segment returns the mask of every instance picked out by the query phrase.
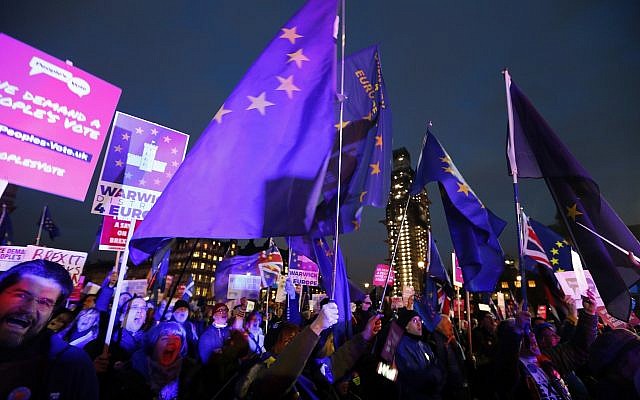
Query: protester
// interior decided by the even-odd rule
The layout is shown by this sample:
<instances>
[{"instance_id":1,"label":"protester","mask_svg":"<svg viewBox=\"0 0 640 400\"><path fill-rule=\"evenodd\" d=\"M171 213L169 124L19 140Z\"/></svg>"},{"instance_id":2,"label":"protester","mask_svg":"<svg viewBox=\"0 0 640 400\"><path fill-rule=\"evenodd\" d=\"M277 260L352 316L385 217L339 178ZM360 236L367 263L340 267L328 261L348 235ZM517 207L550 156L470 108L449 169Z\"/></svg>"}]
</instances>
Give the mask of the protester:
<instances>
[{"instance_id":1,"label":"protester","mask_svg":"<svg viewBox=\"0 0 640 400\"><path fill-rule=\"evenodd\" d=\"M495 348L497 340L496 331L498 324L494 315L488 311L480 311L478 314L478 325L472 329L472 346L475 365L472 380L475 393L480 400L491 399L493 388L489 386L493 373L491 364L495 355Z\"/></svg>"},{"instance_id":2,"label":"protester","mask_svg":"<svg viewBox=\"0 0 640 400\"><path fill-rule=\"evenodd\" d=\"M464 351L457 340L454 327L450 319L447 315L441 315L440 321L437 326L433 334L434 350L436 357L442 368L444 375L444 385L442 393L444 399L459 400L463 400L470 399L470 390L466 371Z\"/></svg>"},{"instance_id":3,"label":"protester","mask_svg":"<svg viewBox=\"0 0 640 400\"><path fill-rule=\"evenodd\" d=\"M213 309L213 324L201 335L198 348L200 359L203 364L207 364L212 354L216 352L220 352L226 339L229 338L231 328L227 325L229 308L223 303L217 303Z\"/></svg>"},{"instance_id":4,"label":"protester","mask_svg":"<svg viewBox=\"0 0 640 400\"><path fill-rule=\"evenodd\" d=\"M626 329L615 329L603 334L595 340L590 349L589 367L596 379L596 384L593 388L593 399L640 399L640 336Z\"/></svg>"},{"instance_id":5,"label":"protester","mask_svg":"<svg viewBox=\"0 0 640 400\"><path fill-rule=\"evenodd\" d=\"M143 347L135 352L131 359L115 376L111 391L111 398L115 399L166 400L178 399L183 391L187 391L191 381L194 364L186 358L187 350L186 333L178 322L162 322L145 334Z\"/></svg>"},{"instance_id":6,"label":"protester","mask_svg":"<svg viewBox=\"0 0 640 400\"><path fill-rule=\"evenodd\" d=\"M337 349L335 353L324 360L309 360L320 337L321 332L338 322L338 309L335 303L325 304L313 322L298 333L295 326L285 324L278 335L278 339L271 350L270 356L262 363L258 364L247 373L238 396L245 399L278 398L326 399L339 397L332 383L338 383L351 369L360 356L366 352L370 342L381 328L378 316L371 318L367 327L362 333L355 336ZM310 377L303 374L309 372L308 362L313 362L318 368L313 370L320 373Z\"/></svg>"},{"instance_id":7,"label":"protester","mask_svg":"<svg viewBox=\"0 0 640 400\"><path fill-rule=\"evenodd\" d=\"M74 314L71 310L63 309L58 312L55 315L49 322L46 328L55 333L59 332L67 327L74 319Z\"/></svg>"},{"instance_id":8,"label":"protester","mask_svg":"<svg viewBox=\"0 0 640 400\"><path fill-rule=\"evenodd\" d=\"M573 332L569 340L561 343L560 337L556 332L556 327L548 323L537 324L533 329L541 352L550 359L554 367L559 373L568 386L574 400L583 399L588 399L589 396L585 385L576 373L578 369L586 365L588 361L590 347L596 338L597 332L596 298L592 290L587 290L587 296L582 298L583 307L578 316L572 297L568 296L564 301L571 306L567 308L569 312L566 323L574 326Z\"/></svg>"},{"instance_id":9,"label":"protester","mask_svg":"<svg viewBox=\"0 0 640 400\"><path fill-rule=\"evenodd\" d=\"M266 351L264 345L264 335L261 327L262 321L262 316L260 312L254 310L248 314L246 320L244 328L247 333L248 337L249 347L250 351L258 355L262 354Z\"/></svg>"},{"instance_id":10,"label":"protester","mask_svg":"<svg viewBox=\"0 0 640 400\"><path fill-rule=\"evenodd\" d=\"M132 297L129 301L123 304L120 319L120 326L113 333L110 350L112 355L111 362L120 361L128 361L133 354L142 347L144 333L141 329L146 320L146 312L147 308L146 301L139 297Z\"/></svg>"},{"instance_id":11,"label":"protester","mask_svg":"<svg viewBox=\"0 0 640 400\"><path fill-rule=\"evenodd\" d=\"M97 338L99 329L100 312L95 307L81 310L80 312L70 326L58 334L66 342L76 347L83 348L88 343Z\"/></svg>"},{"instance_id":12,"label":"protester","mask_svg":"<svg viewBox=\"0 0 640 400\"><path fill-rule=\"evenodd\" d=\"M398 384L399 394L402 399L441 399L444 382L444 373L431 347L422 340L422 320L416 311L404 308L399 310L397 322L404 329L404 333L395 350L395 360L398 371Z\"/></svg>"},{"instance_id":13,"label":"protester","mask_svg":"<svg viewBox=\"0 0 640 400\"><path fill-rule=\"evenodd\" d=\"M365 328L368 321L374 314L371 308L372 304L372 301L368 293L361 302L356 302L356 309L352 316L356 322L354 326L354 333L361 332Z\"/></svg>"},{"instance_id":14,"label":"protester","mask_svg":"<svg viewBox=\"0 0 640 400\"><path fill-rule=\"evenodd\" d=\"M187 343L187 356L193 359L197 359L198 355L198 341L199 339L194 324L188 320L190 310L188 302L184 300L179 300L175 303L172 315L172 320L179 323L185 331Z\"/></svg>"},{"instance_id":15,"label":"protester","mask_svg":"<svg viewBox=\"0 0 640 400\"><path fill-rule=\"evenodd\" d=\"M50 331L44 329L55 309L62 306L72 291L73 285L67 270L59 264L44 260L34 260L18 264L0 275L0 399L98 399L98 385L96 376L89 358L83 351L67 344Z\"/></svg>"}]
</instances>

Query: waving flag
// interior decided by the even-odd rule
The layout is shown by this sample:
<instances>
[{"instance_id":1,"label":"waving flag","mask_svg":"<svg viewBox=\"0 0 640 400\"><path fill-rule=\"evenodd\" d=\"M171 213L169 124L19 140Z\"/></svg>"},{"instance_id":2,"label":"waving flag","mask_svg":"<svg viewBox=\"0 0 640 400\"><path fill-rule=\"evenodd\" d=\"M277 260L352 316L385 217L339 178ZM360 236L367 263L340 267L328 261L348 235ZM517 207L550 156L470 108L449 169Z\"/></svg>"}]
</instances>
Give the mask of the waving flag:
<instances>
[{"instance_id":1,"label":"waving flag","mask_svg":"<svg viewBox=\"0 0 640 400\"><path fill-rule=\"evenodd\" d=\"M454 248L463 272L465 289L471 292L492 292L504 268L504 256L497 238L507 224L488 210L469 186L455 166L452 160L432 133L428 130L415 178L410 191L412 195L419 193L428 182L435 181L439 183L441 195Z\"/></svg>"},{"instance_id":2,"label":"waving flag","mask_svg":"<svg viewBox=\"0 0 640 400\"><path fill-rule=\"evenodd\" d=\"M215 273L214 288L214 292L217 299L223 299L227 296L229 280L229 275L234 274L245 275L260 276L260 270L258 266L258 261L260 257L261 253L256 253L256 254L245 256L240 255L224 259L217 267Z\"/></svg>"},{"instance_id":3,"label":"waving flag","mask_svg":"<svg viewBox=\"0 0 640 400\"><path fill-rule=\"evenodd\" d=\"M449 299L453 294L453 289L449 275L445 268L434 240L429 231L429 248L427 256L428 264L428 271L425 275L424 280L424 289L418 301L414 302L414 307L421 317L426 328L432 333L440 321L442 312L447 314L449 309Z\"/></svg>"},{"instance_id":4,"label":"waving flag","mask_svg":"<svg viewBox=\"0 0 640 400\"><path fill-rule=\"evenodd\" d=\"M345 60L345 93L347 97L344 103L340 208L340 233L346 233L359 229L363 206L385 207L390 190L390 172L392 168L391 154L392 142L391 111L386 94L378 46L373 46L353 54ZM323 187L323 201L316 210L317 236L335 235L335 215L337 194L339 143L336 139Z\"/></svg>"},{"instance_id":5,"label":"waving flag","mask_svg":"<svg viewBox=\"0 0 640 400\"><path fill-rule=\"evenodd\" d=\"M270 287L276 285L283 267L283 259L277 247L272 244L268 250L262 251L259 255L257 262L262 280L262 285L265 287Z\"/></svg>"},{"instance_id":6,"label":"waving flag","mask_svg":"<svg viewBox=\"0 0 640 400\"><path fill-rule=\"evenodd\" d=\"M185 289L184 292L182 296L182 300L189 301L192 296L193 298L194 289L195 285L192 274L189 274L188 277L187 281L185 285Z\"/></svg>"},{"instance_id":7,"label":"waving flag","mask_svg":"<svg viewBox=\"0 0 640 400\"><path fill-rule=\"evenodd\" d=\"M530 102L507 75L509 107L512 111L510 117L512 121L510 132L513 148L508 149L508 154L517 165L518 176L526 178L544 178L559 211L563 216L563 220L586 267L590 272L609 313L620 320L628 321L631 309L631 297L628 289L636 284L640 279L640 269L634 265L626 254L614 248L583 227L588 228L634 254L640 254L640 244L600 193L599 187L589 174L573 156L552 130Z\"/></svg>"},{"instance_id":8,"label":"waving flag","mask_svg":"<svg viewBox=\"0 0 640 400\"><path fill-rule=\"evenodd\" d=\"M48 232L50 239L54 240L55 237L60 236L60 231L58 227L54 222L49 211L48 206L45 206L43 211L44 213L44 218L41 213L41 216L38 223L42 223L42 229Z\"/></svg>"},{"instance_id":9,"label":"waving flag","mask_svg":"<svg viewBox=\"0 0 640 400\"><path fill-rule=\"evenodd\" d=\"M337 5L335 0L310 0L278 33L217 112L134 235L132 242L131 257L137 263L143 261L167 237L247 238L282 236L308 233L321 192L328 158L335 139L334 123L336 54L334 29ZM185 198L189 198L189 206L185 207Z\"/></svg>"}]
</instances>

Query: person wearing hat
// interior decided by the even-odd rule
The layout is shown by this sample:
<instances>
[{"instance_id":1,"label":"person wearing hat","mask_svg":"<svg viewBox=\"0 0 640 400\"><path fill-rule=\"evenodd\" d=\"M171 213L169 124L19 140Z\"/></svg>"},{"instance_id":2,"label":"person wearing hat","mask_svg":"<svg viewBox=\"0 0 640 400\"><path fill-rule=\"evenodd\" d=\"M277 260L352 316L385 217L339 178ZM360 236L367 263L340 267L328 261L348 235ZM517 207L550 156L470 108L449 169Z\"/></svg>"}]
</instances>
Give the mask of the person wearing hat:
<instances>
[{"instance_id":1,"label":"person wearing hat","mask_svg":"<svg viewBox=\"0 0 640 400\"><path fill-rule=\"evenodd\" d=\"M614 329L603 334L596 339L590 348L589 367L594 377L597 381L592 393L594 399L640 399L640 336L626 329Z\"/></svg>"},{"instance_id":2,"label":"person wearing hat","mask_svg":"<svg viewBox=\"0 0 640 400\"><path fill-rule=\"evenodd\" d=\"M210 358L213 353L220 352L226 339L230 337L230 328L227 323L229 310L226 304L222 303L218 303L214 305L213 312L213 324L204 332L200 338L198 346L200 359L203 364L207 364Z\"/></svg>"},{"instance_id":3,"label":"person wearing hat","mask_svg":"<svg viewBox=\"0 0 640 400\"><path fill-rule=\"evenodd\" d=\"M398 385L402 400L423 399L441 399L444 382L444 374L433 351L427 342L422 340L422 320L416 311L403 308L398 311L397 323L404 329L404 333L395 351L395 361L398 371Z\"/></svg>"},{"instance_id":4,"label":"person wearing hat","mask_svg":"<svg viewBox=\"0 0 640 400\"><path fill-rule=\"evenodd\" d=\"M193 359L197 359L198 355L198 336L194 324L188 320L190 308L187 301L181 299L175 302L171 320L179 323L185 331L186 335L187 349L187 356Z\"/></svg>"}]
</instances>

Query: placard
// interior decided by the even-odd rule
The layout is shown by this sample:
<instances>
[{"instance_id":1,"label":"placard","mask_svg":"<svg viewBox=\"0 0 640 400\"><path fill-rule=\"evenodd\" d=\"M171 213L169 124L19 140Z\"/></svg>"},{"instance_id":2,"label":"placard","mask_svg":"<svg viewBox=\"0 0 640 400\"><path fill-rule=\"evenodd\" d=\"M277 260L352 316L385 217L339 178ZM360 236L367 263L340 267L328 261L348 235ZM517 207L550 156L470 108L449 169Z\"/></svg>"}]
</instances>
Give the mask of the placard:
<instances>
[{"instance_id":1,"label":"placard","mask_svg":"<svg viewBox=\"0 0 640 400\"><path fill-rule=\"evenodd\" d=\"M4 34L0 34L0 53L2 57L2 71L0 77L0 179L19 185L80 201L84 200L122 90L88 73Z\"/></svg>"},{"instance_id":2,"label":"placard","mask_svg":"<svg viewBox=\"0 0 640 400\"><path fill-rule=\"evenodd\" d=\"M124 251L126 248L126 243L129 233L130 221L122 220L108 216L104 216L100 238L99 250L114 251ZM137 219L135 226L137 228L141 222Z\"/></svg>"},{"instance_id":3,"label":"placard","mask_svg":"<svg viewBox=\"0 0 640 400\"><path fill-rule=\"evenodd\" d=\"M0 271L5 271L18 264L25 261L25 255L27 251L27 248L22 246L0 246Z\"/></svg>"},{"instance_id":4,"label":"placard","mask_svg":"<svg viewBox=\"0 0 640 400\"><path fill-rule=\"evenodd\" d=\"M457 258L454 251L453 253L452 251L452 256L453 280L453 285L456 287L463 287L464 281L464 279L462 269L459 264Z\"/></svg>"},{"instance_id":5,"label":"placard","mask_svg":"<svg viewBox=\"0 0 640 400\"><path fill-rule=\"evenodd\" d=\"M582 308L582 303L581 296L587 294L581 291L581 286L575 272L573 271L563 271L554 273L565 295L571 296L575 302L576 308L581 309ZM584 274L588 288L593 292L596 298L596 306L605 306L602 300L589 270L584 270Z\"/></svg>"},{"instance_id":6,"label":"placard","mask_svg":"<svg viewBox=\"0 0 640 400\"><path fill-rule=\"evenodd\" d=\"M319 280L319 269L316 264L304 255L297 255L297 262L292 264L289 269L288 275L290 278L292 283L299 285L318 286Z\"/></svg>"},{"instance_id":7,"label":"placard","mask_svg":"<svg viewBox=\"0 0 640 400\"><path fill-rule=\"evenodd\" d=\"M375 286L384 287L386 278L389 273L389 266L385 264L378 264L376 267L373 278L373 285ZM394 284L394 272L392 269L388 279L388 285L391 286Z\"/></svg>"},{"instance_id":8,"label":"placard","mask_svg":"<svg viewBox=\"0 0 640 400\"><path fill-rule=\"evenodd\" d=\"M48 260L60 264L66 268L72 279L74 285L78 284L80 275L82 274L83 268L87 257L87 253L61 249L42 247L29 245L24 257L24 261L28 261L38 259Z\"/></svg>"},{"instance_id":9,"label":"placard","mask_svg":"<svg viewBox=\"0 0 640 400\"><path fill-rule=\"evenodd\" d=\"M114 121L100 177L93 202L92 213L128 220L142 220L155 203L162 192L183 161L188 143L188 135L166 127L126 114L117 112Z\"/></svg>"},{"instance_id":10,"label":"placard","mask_svg":"<svg viewBox=\"0 0 640 400\"><path fill-rule=\"evenodd\" d=\"M259 298L260 289L262 280L260 276L235 274L230 274L229 278L227 295L227 299L233 300L234 299L240 299L241 297L252 298Z\"/></svg>"}]
</instances>

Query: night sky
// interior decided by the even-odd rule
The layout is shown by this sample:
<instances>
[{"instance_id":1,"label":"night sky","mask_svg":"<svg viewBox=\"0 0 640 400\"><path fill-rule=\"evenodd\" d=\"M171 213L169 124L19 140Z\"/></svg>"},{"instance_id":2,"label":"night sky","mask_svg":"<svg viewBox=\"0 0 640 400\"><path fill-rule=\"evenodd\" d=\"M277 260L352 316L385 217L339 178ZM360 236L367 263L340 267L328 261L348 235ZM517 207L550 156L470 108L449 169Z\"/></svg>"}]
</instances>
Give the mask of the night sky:
<instances>
[{"instance_id":1,"label":"night sky","mask_svg":"<svg viewBox=\"0 0 640 400\"><path fill-rule=\"evenodd\" d=\"M504 250L514 256L516 243L511 180L506 171L505 146L507 124L504 83L500 71L507 66L514 80L599 185L604 196L627 224L640 224L640 171L636 161L640 143L640 3L636 1L486 1L482 2L347 0L347 54L379 42L384 76L394 121L394 148L407 147L416 164L427 122L433 120L433 131L484 204L510 224L501 237ZM193 143L260 52L303 1L220 1L114 0L106 2L70 0L61 1L3 0L0 4L0 31L58 58L72 60L76 66L123 89L117 110L190 134ZM15 245L34 244L38 217L45 203L63 234L53 242L44 238L45 245L80 251L90 250L101 218L89 212L101 164L101 159L84 203L20 187L13 216ZM384 219L384 209L366 209L361 231L340 237L350 275L358 282L370 281L374 265L387 258L386 228L377 221ZM543 183L528 180L521 183L521 200L528 215L544 223L554 223L555 207ZM439 196L435 196L431 210L434 236L443 255L452 249ZM109 259L113 254L102 252L89 258ZM437 195L434 184L427 189Z\"/></svg>"}]
</instances>

